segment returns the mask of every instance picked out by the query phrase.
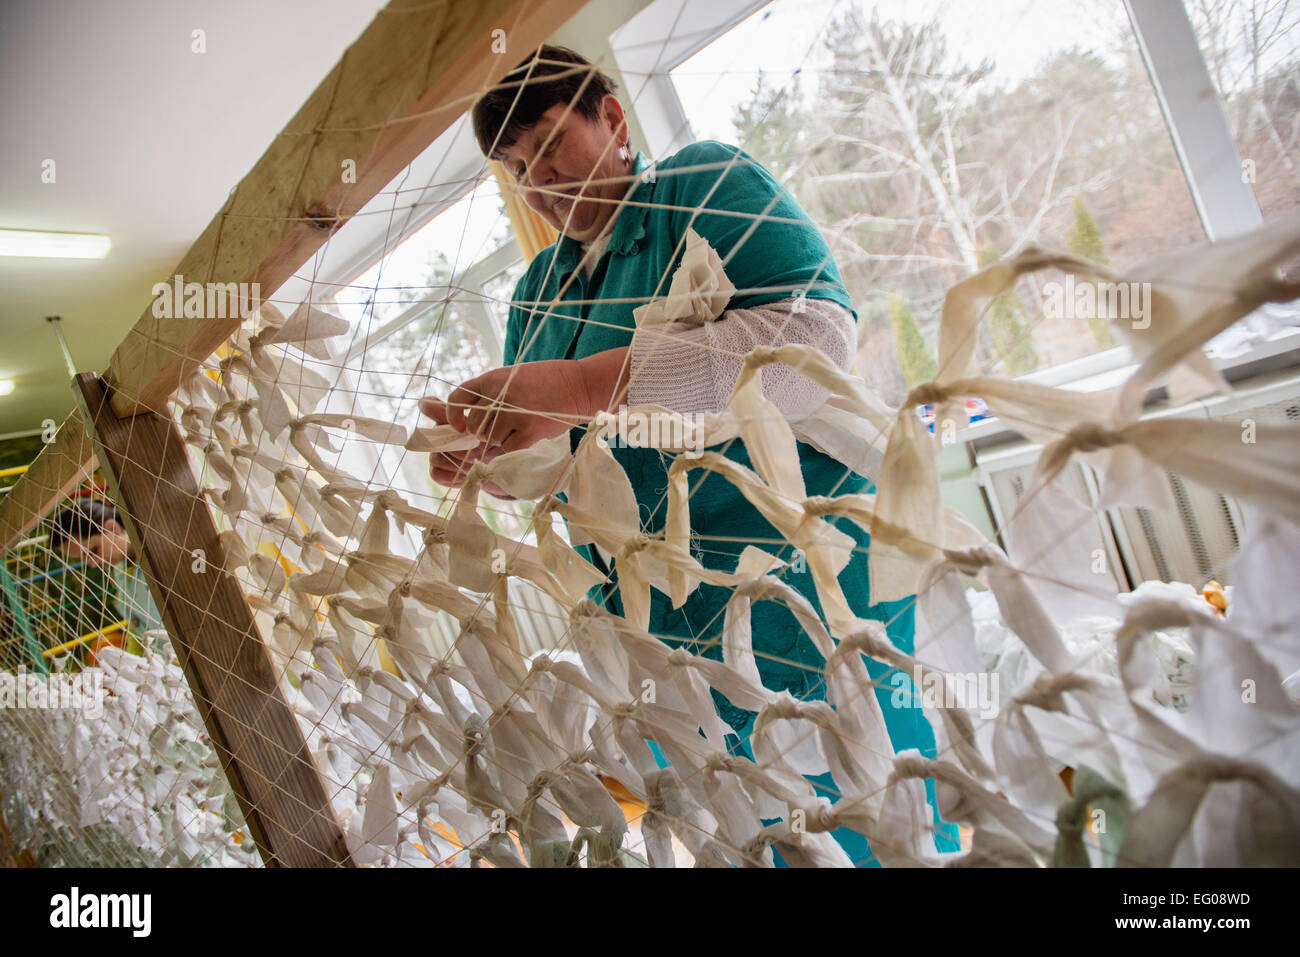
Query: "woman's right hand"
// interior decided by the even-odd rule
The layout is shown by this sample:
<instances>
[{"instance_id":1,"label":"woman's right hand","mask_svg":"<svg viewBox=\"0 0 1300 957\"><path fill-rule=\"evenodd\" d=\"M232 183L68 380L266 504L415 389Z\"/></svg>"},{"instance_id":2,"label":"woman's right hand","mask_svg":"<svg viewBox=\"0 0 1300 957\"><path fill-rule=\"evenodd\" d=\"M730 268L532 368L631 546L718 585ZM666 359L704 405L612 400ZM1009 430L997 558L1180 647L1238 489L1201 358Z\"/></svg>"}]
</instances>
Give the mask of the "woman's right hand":
<instances>
[{"instance_id":1,"label":"woman's right hand","mask_svg":"<svg viewBox=\"0 0 1300 957\"><path fill-rule=\"evenodd\" d=\"M504 451L498 446L490 446L485 442L480 442L476 447L467 450L430 454L429 473L434 482L445 487L457 489L463 486L471 466L477 462L490 462ZM446 424L445 404L436 399L426 398L420 402L421 411L439 424ZM491 482L483 482L482 488L494 496L503 499L514 499L510 494Z\"/></svg>"},{"instance_id":2,"label":"woman's right hand","mask_svg":"<svg viewBox=\"0 0 1300 957\"><path fill-rule=\"evenodd\" d=\"M453 452L435 453L430 456L430 474L433 480L439 484L451 488L459 488L464 484L470 467L477 462L490 462L502 453L503 449L480 442L475 448ZM496 496L501 491L491 483L484 483L484 488ZM510 497L502 493L498 497Z\"/></svg>"}]
</instances>

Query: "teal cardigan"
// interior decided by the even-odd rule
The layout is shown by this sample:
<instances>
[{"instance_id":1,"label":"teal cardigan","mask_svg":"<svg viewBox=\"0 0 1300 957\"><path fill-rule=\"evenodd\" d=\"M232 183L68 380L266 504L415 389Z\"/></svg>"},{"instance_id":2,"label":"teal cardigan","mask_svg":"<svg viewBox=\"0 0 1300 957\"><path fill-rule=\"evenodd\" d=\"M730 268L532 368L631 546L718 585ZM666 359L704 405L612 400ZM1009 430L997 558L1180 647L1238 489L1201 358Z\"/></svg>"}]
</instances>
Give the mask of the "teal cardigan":
<instances>
[{"instance_id":1,"label":"teal cardigan","mask_svg":"<svg viewBox=\"0 0 1300 957\"><path fill-rule=\"evenodd\" d=\"M579 266L583 247L564 235L534 258L515 289L506 330L504 364L579 357L630 345L635 327L632 309L664 294L682 254L689 225L717 251L736 290L727 308L750 308L801 295L835 301L857 316L837 266L821 233L794 198L764 167L740 149L714 141L700 141L653 165L639 152L636 157L637 184L619 212L605 252L589 278ZM782 537L732 485L716 473L690 472L692 552L704 566L733 572L742 548L753 543L789 561L795 557L792 546L772 544ZM763 600L752 607L752 634L759 671L765 685L803 699L825 699L824 660L785 605ZM668 644L720 661L720 639L729 589L702 584L675 610L668 596L652 588L649 629ZM837 518L836 525L855 539L858 548L838 580L855 615L884 622L893 644L910 654L914 651L914 599L871 605L868 593L868 534L850 521ZM892 704L915 696L892 694L905 678L881 663L866 660L895 749L916 748L931 758L935 752L934 734L921 709ZM659 533L665 522L668 456L652 449L614 448L613 454L627 472L638 502L644 532ZM872 492L869 480L802 442L798 449L808 496ZM738 734L733 749L752 758L747 743L755 714L738 708L714 691L718 713ZM611 583L593 590L592 600L622 615L616 569L609 569L592 546L580 546L583 556L611 576ZM821 610L810 573L796 562L782 577ZM875 862L863 838L842 828L836 835L859 863ZM935 812L939 850L958 850L956 829ZM713 449L752 469L741 441ZM828 774L813 782L833 801L838 795ZM933 807L933 781L925 784ZM573 430L574 447L584 430Z\"/></svg>"}]
</instances>

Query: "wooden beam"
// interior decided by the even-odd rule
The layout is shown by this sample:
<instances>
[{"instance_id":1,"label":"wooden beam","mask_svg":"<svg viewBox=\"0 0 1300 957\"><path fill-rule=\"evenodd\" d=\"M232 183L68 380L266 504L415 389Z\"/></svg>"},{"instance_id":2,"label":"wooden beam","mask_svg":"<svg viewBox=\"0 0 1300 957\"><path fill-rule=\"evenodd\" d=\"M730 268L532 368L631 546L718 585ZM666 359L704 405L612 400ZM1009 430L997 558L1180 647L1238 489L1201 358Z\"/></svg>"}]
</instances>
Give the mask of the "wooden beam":
<instances>
[{"instance_id":1,"label":"wooden beam","mask_svg":"<svg viewBox=\"0 0 1300 957\"><path fill-rule=\"evenodd\" d=\"M79 485L95 470L96 462L92 444L87 435L79 412L74 411L59 428L53 442L47 443L26 472L18 480L0 505L0 553L10 551L45 516L55 509Z\"/></svg>"},{"instance_id":2,"label":"wooden beam","mask_svg":"<svg viewBox=\"0 0 1300 957\"><path fill-rule=\"evenodd\" d=\"M360 36L247 175L174 271L187 283L259 283L261 299L267 299L347 221L470 107L479 94L494 84L585 4L586 0L393 0ZM184 378L239 327L240 316L156 318L151 305L114 354L105 376L118 416L159 409ZM355 166L355 182L344 176L348 161Z\"/></svg>"},{"instance_id":3,"label":"wooden beam","mask_svg":"<svg viewBox=\"0 0 1300 957\"><path fill-rule=\"evenodd\" d=\"M351 866L342 830L295 716L281 693L275 668L238 582L223 569L223 551L210 510L200 495L181 432L170 418L148 412L123 420L112 413L104 386L91 374L80 374L73 380L80 410L121 515L203 719L263 860L269 866Z\"/></svg>"}]
</instances>

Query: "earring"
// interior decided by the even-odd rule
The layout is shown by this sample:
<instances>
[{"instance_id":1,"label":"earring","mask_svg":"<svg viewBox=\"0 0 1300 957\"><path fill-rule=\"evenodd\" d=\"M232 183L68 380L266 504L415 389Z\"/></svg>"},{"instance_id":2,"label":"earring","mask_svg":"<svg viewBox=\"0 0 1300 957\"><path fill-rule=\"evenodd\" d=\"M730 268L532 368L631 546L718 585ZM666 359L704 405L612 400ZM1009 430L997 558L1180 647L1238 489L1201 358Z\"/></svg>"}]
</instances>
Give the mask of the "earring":
<instances>
[{"instance_id":1,"label":"earring","mask_svg":"<svg viewBox=\"0 0 1300 957\"><path fill-rule=\"evenodd\" d=\"M619 147L619 157L625 162L630 160L631 156L628 145L625 143Z\"/></svg>"}]
</instances>

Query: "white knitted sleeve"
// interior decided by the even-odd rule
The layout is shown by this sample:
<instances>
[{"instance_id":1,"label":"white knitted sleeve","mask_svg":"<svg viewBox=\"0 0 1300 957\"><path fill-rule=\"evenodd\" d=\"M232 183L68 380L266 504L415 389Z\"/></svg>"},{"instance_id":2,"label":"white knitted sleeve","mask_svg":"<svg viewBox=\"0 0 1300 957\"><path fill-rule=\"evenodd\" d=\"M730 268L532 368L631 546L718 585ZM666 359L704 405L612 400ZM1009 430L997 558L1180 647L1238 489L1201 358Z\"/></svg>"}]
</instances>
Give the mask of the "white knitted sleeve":
<instances>
[{"instance_id":1,"label":"white knitted sleeve","mask_svg":"<svg viewBox=\"0 0 1300 957\"><path fill-rule=\"evenodd\" d=\"M848 371L856 348L856 325L852 313L833 301L815 298L791 299L754 308L725 311L716 321L697 326L670 324L636 331L631 346L629 405L653 404L680 412L717 412L723 408L741 370L744 356L756 346L800 343L815 346L840 368ZM800 418L821 404L829 394L825 388L782 364L772 364L761 369L763 393L788 419Z\"/></svg>"}]
</instances>

